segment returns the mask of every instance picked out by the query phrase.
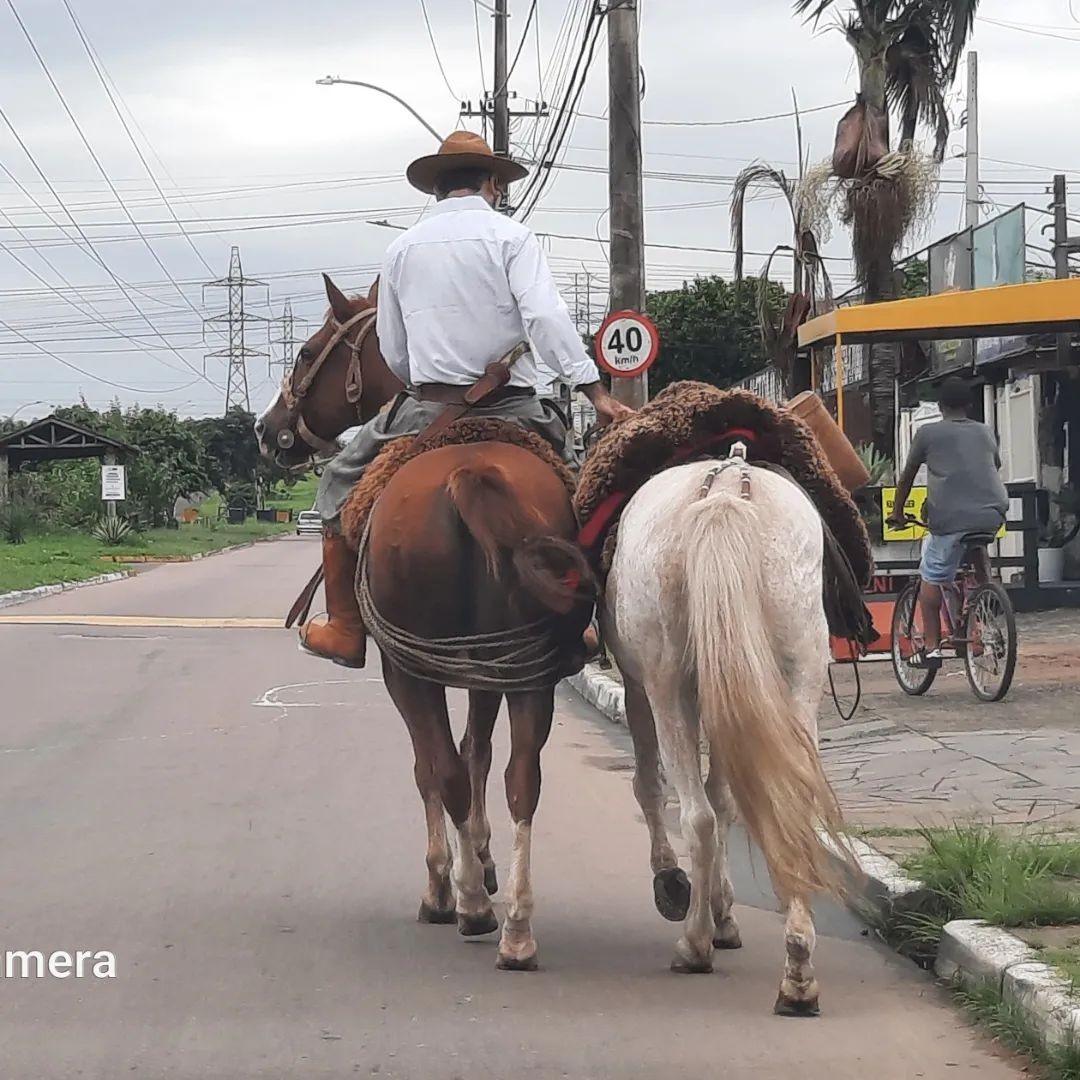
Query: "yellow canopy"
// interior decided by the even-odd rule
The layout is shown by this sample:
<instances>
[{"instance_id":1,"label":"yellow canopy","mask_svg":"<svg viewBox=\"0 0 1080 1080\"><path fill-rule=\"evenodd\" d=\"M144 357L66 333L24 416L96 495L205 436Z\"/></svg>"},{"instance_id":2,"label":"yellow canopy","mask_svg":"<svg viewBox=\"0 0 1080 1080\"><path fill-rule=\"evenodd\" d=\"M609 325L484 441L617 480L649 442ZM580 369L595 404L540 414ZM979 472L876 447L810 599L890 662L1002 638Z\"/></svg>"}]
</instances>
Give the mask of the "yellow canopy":
<instances>
[{"instance_id":1,"label":"yellow canopy","mask_svg":"<svg viewBox=\"0 0 1080 1080\"><path fill-rule=\"evenodd\" d=\"M800 347L831 345L840 339L846 344L910 339L927 340L948 340L958 338L1000 337L1037 333L1080 330L1080 277L980 289L949 292L932 296L839 308L808 321L799 328L798 337Z\"/></svg>"}]
</instances>

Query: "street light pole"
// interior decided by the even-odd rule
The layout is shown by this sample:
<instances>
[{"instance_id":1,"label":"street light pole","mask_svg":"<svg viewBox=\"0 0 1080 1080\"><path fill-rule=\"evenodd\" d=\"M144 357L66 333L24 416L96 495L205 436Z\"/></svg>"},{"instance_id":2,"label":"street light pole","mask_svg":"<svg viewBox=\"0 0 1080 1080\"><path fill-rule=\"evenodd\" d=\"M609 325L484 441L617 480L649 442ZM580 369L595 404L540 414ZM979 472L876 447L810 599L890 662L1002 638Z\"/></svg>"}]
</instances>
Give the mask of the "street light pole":
<instances>
[{"instance_id":1,"label":"street light pole","mask_svg":"<svg viewBox=\"0 0 1080 1080\"><path fill-rule=\"evenodd\" d=\"M49 403L43 400L38 400L25 403L18 408L10 415L9 419L14 419L19 413L25 409L40 405L49 405Z\"/></svg>"},{"instance_id":2,"label":"street light pole","mask_svg":"<svg viewBox=\"0 0 1080 1080\"><path fill-rule=\"evenodd\" d=\"M316 85L350 85L370 89L391 98L407 110L434 138L440 144L444 139L411 105L398 95L387 89L378 85L363 81L342 78L329 75L316 80Z\"/></svg>"}]
</instances>

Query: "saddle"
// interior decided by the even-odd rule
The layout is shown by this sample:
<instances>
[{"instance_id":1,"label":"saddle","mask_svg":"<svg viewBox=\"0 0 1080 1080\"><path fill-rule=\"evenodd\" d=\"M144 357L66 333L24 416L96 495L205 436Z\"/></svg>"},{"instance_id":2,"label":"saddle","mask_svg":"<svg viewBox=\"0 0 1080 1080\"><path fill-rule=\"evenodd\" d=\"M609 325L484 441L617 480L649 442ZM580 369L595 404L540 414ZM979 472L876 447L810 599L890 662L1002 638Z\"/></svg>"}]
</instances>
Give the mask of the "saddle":
<instances>
[{"instance_id":1,"label":"saddle","mask_svg":"<svg viewBox=\"0 0 1080 1080\"><path fill-rule=\"evenodd\" d=\"M856 506L838 479L809 428L796 416L744 390L722 390L705 383L685 381L671 384L634 415L602 432L579 473L575 507L582 525L578 539L601 582L606 578L615 548L619 515L634 493L656 474L674 465L697 459L725 456L735 442L746 443L748 461L784 473L803 489L821 516L826 532L823 599L832 634L867 645L875 636L861 596L874 571L869 536Z\"/></svg>"},{"instance_id":2,"label":"saddle","mask_svg":"<svg viewBox=\"0 0 1080 1080\"><path fill-rule=\"evenodd\" d=\"M427 451L451 445L499 442L518 446L529 451L546 463L559 476L572 498L576 486L573 474L548 442L540 436L513 423L493 418L464 416L435 428L438 420L418 436L395 439L381 451L353 488L341 512L342 533L350 547L357 552L371 510L397 471L409 461Z\"/></svg>"}]
</instances>

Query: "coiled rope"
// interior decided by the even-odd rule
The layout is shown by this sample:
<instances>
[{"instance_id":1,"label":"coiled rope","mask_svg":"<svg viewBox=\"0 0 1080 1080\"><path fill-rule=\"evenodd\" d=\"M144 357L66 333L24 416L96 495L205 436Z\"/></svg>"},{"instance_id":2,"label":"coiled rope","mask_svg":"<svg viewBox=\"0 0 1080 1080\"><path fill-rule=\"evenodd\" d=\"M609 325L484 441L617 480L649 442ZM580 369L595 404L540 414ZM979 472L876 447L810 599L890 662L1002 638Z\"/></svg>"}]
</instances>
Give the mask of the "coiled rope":
<instances>
[{"instance_id":1,"label":"coiled rope","mask_svg":"<svg viewBox=\"0 0 1080 1080\"><path fill-rule=\"evenodd\" d=\"M373 511L368 517L359 547L356 596L363 621L382 652L399 669L416 678L450 687L508 693L544 689L555 685L567 672L567 658L556 638L558 616L552 615L519 627L488 633L439 638L422 637L405 630L379 612L372 598L368 574L367 553Z\"/></svg>"}]
</instances>

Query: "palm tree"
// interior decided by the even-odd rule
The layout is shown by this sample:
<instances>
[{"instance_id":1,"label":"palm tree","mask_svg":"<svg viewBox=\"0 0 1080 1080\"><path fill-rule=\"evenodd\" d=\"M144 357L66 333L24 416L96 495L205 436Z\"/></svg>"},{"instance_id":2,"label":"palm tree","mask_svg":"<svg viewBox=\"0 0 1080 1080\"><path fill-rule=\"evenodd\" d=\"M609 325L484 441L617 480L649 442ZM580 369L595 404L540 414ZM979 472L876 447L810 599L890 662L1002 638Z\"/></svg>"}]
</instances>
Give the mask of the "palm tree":
<instances>
[{"instance_id":1,"label":"palm tree","mask_svg":"<svg viewBox=\"0 0 1080 1080\"><path fill-rule=\"evenodd\" d=\"M766 352L779 372L786 397L791 395L798 324L807 316L815 315L832 307L833 295L830 278L818 253L822 227L828 225L827 211L817 200L819 186L807 182L800 140L799 176L792 180L783 171L757 161L741 171L734 183L731 204L731 231L735 255L734 275L737 282L743 277L744 243L744 209L747 196L755 188L778 193L786 202L792 219L793 243L776 246L767 258L760 275L758 291L758 322ZM774 303L775 291L769 287L773 261L781 252L791 252L793 261L793 287L786 311L777 311Z\"/></svg>"},{"instance_id":2,"label":"palm tree","mask_svg":"<svg viewBox=\"0 0 1080 1080\"><path fill-rule=\"evenodd\" d=\"M864 288L867 302L893 299L898 293L892 256L914 224L929 215L931 178L913 143L920 122L934 131L934 163L943 159L950 128L945 96L955 80L980 0L843 0L847 7L839 24L857 58L860 86L855 107L841 123L833 161L842 219L851 229L855 271ZM873 347L870 365L870 400L874 445L881 453L893 454L894 382L898 349L894 345ZM826 14L841 7L840 0L793 0L794 10L815 24ZM842 160L851 166L853 157L843 158L843 138L850 151L854 135L874 133L876 140L862 139L857 168L841 169ZM889 150L889 109L899 115L901 136L898 153ZM869 141L874 152L864 153Z\"/></svg>"}]
</instances>

